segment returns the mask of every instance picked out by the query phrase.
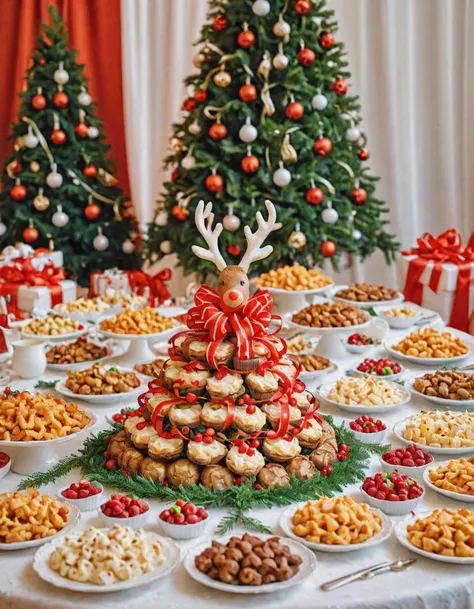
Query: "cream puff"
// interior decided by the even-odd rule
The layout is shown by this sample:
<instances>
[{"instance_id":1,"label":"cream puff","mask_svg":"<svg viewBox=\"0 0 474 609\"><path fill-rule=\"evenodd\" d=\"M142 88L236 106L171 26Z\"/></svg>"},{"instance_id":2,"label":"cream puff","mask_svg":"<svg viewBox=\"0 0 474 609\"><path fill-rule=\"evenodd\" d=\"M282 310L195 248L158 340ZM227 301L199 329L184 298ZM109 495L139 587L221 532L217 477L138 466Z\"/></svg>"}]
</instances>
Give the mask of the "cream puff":
<instances>
[{"instance_id":1,"label":"cream puff","mask_svg":"<svg viewBox=\"0 0 474 609\"><path fill-rule=\"evenodd\" d=\"M315 448L317 447L322 436L322 428L320 424L313 417L306 422L307 428L306 425L301 432L297 434L297 438L299 443L302 447L311 448Z\"/></svg>"},{"instance_id":2,"label":"cream puff","mask_svg":"<svg viewBox=\"0 0 474 609\"><path fill-rule=\"evenodd\" d=\"M261 409L265 414L269 422L273 427L277 427L280 420L281 414L281 407L280 403L276 402L265 402L261 407ZM301 411L297 407L291 406L289 407L290 419L290 425L297 425L301 421L302 417Z\"/></svg>"},{"instance_id":3,"label":"cream puff","mask_svg":"<svg viewBox=\"0 0 474 609\"><path fill-rule=\"evenodd\" d=\"M234 477L231 471L222 465L211 465L206 467L202 470L200 481L203 486L215 492L227 490L227 489L232 487L234 483Z\"/></svg>"},{"instance_id":4,"label":"cream puff","mask_svg":"<svg viewBox=\"0 0 474 609\"><path fill-rule=\"evenodd\" d=\"M127 434L128 437L131 437L132 433L135 431L136 427L139 423L146 423L145 419L142 417L135 416L133 417L127 417L125 420L124 425L124 429Z\"/></svg>"},{"instance_id":5,"label":"cream puff","mask_svg":"<svg viewBox=\"0 0 474 609\"><path fill-rule=\"evenodd\" d=\"M192 360L206 361L210 343L194 339L187 339L182 346L182 349L186 358ZM217 365L228 364L232 359L234 354L235 348L229 341L222 341L218 346L215 351L214 359Z\"/></svg>"},{"instance_id":6,"label":"cream puff","mask_svg":"<svg viewBox=\"0 0 474 609\"><path fill-rule=\"evenodd\" d=\"M184 361L178 361L168 360L163 369L162 383L165 388L172 392L176 387L181 395L185 395L190 392L200 395L205 389L206 382L210 375L208 369L192 369L189 363Z\"/></svg>"},{"instance_id":7,"label":"cream puff","mask_svg":"<svg viewBox=\"0 0 474 609\"><path fill-rule=\"evenodd\" d=\"M131 440L135 447L143 450L147 448L149 442L158 435L156 431L152 425L147 425L139 429L135 427L131 434Z\"/></svg>"},{"instance_id":8,"label":"cream puff","mask_svg":"<svg viewBox=\"0 0 474 609\"><path fill-rule=\"evenodd\" d=\"M300 412L304 414L310 406L313 400L313 395L309 391L305 390L302 392L295 392L291 395L296 401L296 405Z\"/></svg>"},{"instance_id":9,"label":"cream puff","mask_svg":"<svg viewBox=\"0 0 474 609\"><path fill-rule=\"evenodd\" d=\"M157 393L147 400L147 409L150 414L154 414L153 413L156 407L164 402L175 398L176 396L165 393ZM168 405L161 409L160 412L161 415L166 416L171 406Z\"/></svg>"},{"instance_id":10,"label":"cream puff","mask_svg":"<svg viewBox=\"0 0 474 609\"><path fill-rule=\"evenodd\" d=\"M286 375L289 379L293 379L296 377L297 369L293 362L289 359L284 357L280 359L277 365L273 366L271 370L277 370L282 373Z\"/></svg>"},{"instance_id":11,"label":"cream puff","mask_svg":"<svg viewBox=\"0 0 474 609\"><path fill-rule=\"evenodd\" d=\"M206 388L212 400L213 399L221 399L227 397L236 397L242 393L243 393L243 380L241 375L236 373L226 373L221 377L220 373L216 379L216 375L207 377Z\"/></svg>"},{"instance_id":12,"label":"cream puff","mask_svg":"<svg viewBox=\"0 0 474 609\"><path fill-rule=\"evenodd\" d=\"M217 463L225 457L227 453L226 447L220 442L214 439L209 445L201 441L202 442L189 441L187 448L187 456L190 461L199 465L209 465Z\"/></svg>"},{"instance_id":13,"label":"cream puff","mask_svg":"<svg viewBox=\"0 0 474 609\"><path fill-rule=\"evenodd\" d=\"M277 392L279 387L278 382L278 377L271 372L266 370L263 376L256 371L249 373L246 377L246 383L253 398L259 401L262 400L270 400Z\"/></svg>"},{"instance_id":14,"label":"cream puff","mask_svg":"<svg viewBox=\"0 0 474 609\"><path fill-rule=\"evenodd\" d=\"M247 406L241 406L235 408L234 420L233 425L246 433L253 433L261 430L264 426L266 422L266 416L258 406L252 414L247 413Z\"/></svg>"},{"instance_id":15,"label":"cream puff","mask_svg":"<svg viewBox=\"0 0 474 609\"><path fill-rule=\"evenodd\" d=\"M199 481L200 473L199 467L187 459L183 458L175 461L167 467L166 474L170 485L176 488L181 486L185 488L191 487L197 485Z\"/></svg>"},{"instance_id":16,"label":"cream puff","mask_svg":"<svg viewBox=\"0 0 474 609\"><path fill-rule=\"evenodd\" d=\"M173 405L169 410L168 417L172 425L177 426L197 427L200 423L201 411L201 406L198 404L192 404L184 403L182 404Z\"/></svg>"},{"instance_id":17,"label":"cream puff","mask_svg":"<svg viewBox=\"0 0 474 609\"><path fill-rule=\"evenodd\" d=\"M175 438L167 439L157 435L157 437L151 439L147 446L149 456L158 460L171 460L180 456L182 452L184 443L181 438Z\"/></svg>"},{"instance_id":18,"label":"cream puff","mask_svg":"<svg viewBox=\"0 0 474 609\"><path fill-rule=\"evenodd\" d=\"M206 402L202 408L201 415L201 421L203 425L217 429L221 429L225 422L227 417L228 411L227 406L218 403Z\"/></svg>"},{"instance_id":19,"label":"cream puff","mask_svg":"<svg viewBox=\"0 0 474 609\"><path fill-rule=\"evenodd\" d=\"M239 446L233 446L228 452L226 458L226 464L229 469L236 474L242 476L246 476L257 475L264 466L265 464L265 460L262 454L257 449L252 456L245 453L243 454L239 452Z\"/></svg>"},{"instance_id":20,"label":"cream puff","mask_svg":"<svg viewBox=\"0 0 474 609\"><path fill-rule=\"evenodd\" d=\"M263 443L263 452L271 461L285 463L290 461L295 457L300 454L301 448L295 436L289 441L283 438L273 439L266 438Z\"/></svg>"}]
</instances>

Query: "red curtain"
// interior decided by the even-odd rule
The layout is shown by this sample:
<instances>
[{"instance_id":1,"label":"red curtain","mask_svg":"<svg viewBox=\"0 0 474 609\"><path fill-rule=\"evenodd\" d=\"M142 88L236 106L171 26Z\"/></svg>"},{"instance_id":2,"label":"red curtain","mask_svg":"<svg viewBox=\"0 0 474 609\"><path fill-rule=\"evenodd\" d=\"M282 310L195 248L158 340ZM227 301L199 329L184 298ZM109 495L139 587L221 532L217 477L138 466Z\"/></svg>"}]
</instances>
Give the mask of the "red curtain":
<instances>
[{"instance_id":1,"label":"red curtain","mask_svg":"<svg viewBox=\"0 0 474 609\"><path fill-rule=\"evenodd\" d=\"M29 58L35 46L35 38L41 22L49 22L48 5L53 4L65 20L72 47L78 49L78 61L85 64L85 74L89 80L89 91L94 101L98 103L97 114L104 122L105 135L112 147L110 154L116 165L116 174L124 191L129 193L123 111L120 0L0 0L0 39L2 43L2 53L0 57L0 149L0 164L11 148L13 143L6 138L11 134L10 123L16 121L20 100L17 94L24 86L24 76L29 63Z\"/></svg>"}]
</instances>

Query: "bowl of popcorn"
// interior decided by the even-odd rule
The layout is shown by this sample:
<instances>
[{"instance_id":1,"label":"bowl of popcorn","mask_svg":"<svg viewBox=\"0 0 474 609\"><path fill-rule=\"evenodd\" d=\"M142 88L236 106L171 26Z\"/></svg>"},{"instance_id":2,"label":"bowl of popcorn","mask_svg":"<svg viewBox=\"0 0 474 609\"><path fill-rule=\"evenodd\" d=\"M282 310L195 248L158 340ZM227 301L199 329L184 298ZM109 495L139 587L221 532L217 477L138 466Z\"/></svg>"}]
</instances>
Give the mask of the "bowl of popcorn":
<instances>
[{"instance_id":1,"label":"bowl of popcorn","mask_svg":"<svg viewBox=\"0 0 474 609\"><path fill-rule=\"evenodd\" d=\"M60 490L57 494L58 498L63 500L66 499L73 505L77 507L82 511L88 511L96 509L102 501L104 488L101 484L97 482L93 483L87 480L81 480L78 482L74 482L64 489Z\"/></svg>"},{"instance_id":2,"label":"bowl of popcorn","mask_svg":"<svg viewBox=\"0 0 474 609\"><path fill-rule=\"evenodd\" d=\"M415 331L403 338L384 342L384 347L396 358L416 363L430 366L448 364L452 365L468 357L473 346L469 345L460 337L448 331L442 331L432 328L424 328Z\"/></svg>"},{"instance_id":3,"label":"bowl of popcorn","mask_svg":"<svg viewBox=\"0 0 474 609\"><path fill-rule=\"evenodd\" d=\"M415 509L424 494L423 488L412 478L395 470L391 473L383 472L376 473L374 477L367 477L361 486L360 491L364 499L368 504L381 510L386 514L399 516L410 512Z\"/></svg>"},{"instance_id":4,"label":"bowl of popcorn","mask_svg":"<svg viewBox=\"0 0 474 609\"><path fill-rule=\"evenodd\" d=\"M172 538L181 540L188 539L193 539L204 534L208 528L209 522L208 517L208 513L203 507L199 507L191 502L186 502L179 498L174 504L161 511L158 517L160 525L166 535Z\"/></svg>"},{"instance_id":5,"label":"bowl of popcorn","mask_svg":"<svg viewBox=\"0 0 474 609\"><path fill-rule=\"evenodd\" d=\"M395 471L419 479L421 479L426 468L433 462L433 458L431 454L425 450L414 444L411 444L404 448L393 448L380 455L380 462L384 471L391 473Z\"/></svg>"},{"instance_id":6,"label":"bowl of popcorn","mask_svg":"<svg viewBox=\"0 0 474 609\"><path fill-rule=\"evenodd\" d=\"M111 499L101 505L98 510L99 515L106 526L111 527L117 524L123 526L131 527L133 529L140 529L147 523L149 515L150 509L149 505L144 501L136 499L131 497L118 494L113 494Z\"/></svg>"},{"instance_id":7,"label":"bowl of popcorn","mask_svg":"<svg viewBox=\"0 0 474 609\"><path fill-rule=\"evenodd\" d=\"M335 383L323 385L318 391L319 397L345 411L367 414L373 414L382 413L400 406L410 400L411 394L401 385L383 380L365 376L363 377L347 377L339 379Z\"/></svg>"},{"instance_id":8,"label":"bowl of popcorn","mask_svg":"<svg viewBox=\"0 0 474 609\"><path fill-rule=\"evenodd\" d=\"M391 328L398 329L404 329L408 328L419 321L423 318L423 311L413 305L403 305L398 306L384 307L383 306L376 308L376 314L386 320Z\"/></svg>"}]
</instances>

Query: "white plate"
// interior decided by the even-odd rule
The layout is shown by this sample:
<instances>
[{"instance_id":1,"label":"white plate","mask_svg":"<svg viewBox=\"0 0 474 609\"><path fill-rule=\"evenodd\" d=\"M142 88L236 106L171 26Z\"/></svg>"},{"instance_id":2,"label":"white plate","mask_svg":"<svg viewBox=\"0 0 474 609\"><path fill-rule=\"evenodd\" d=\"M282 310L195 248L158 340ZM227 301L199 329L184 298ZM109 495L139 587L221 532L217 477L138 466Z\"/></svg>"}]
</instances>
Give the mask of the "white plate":
<instances>
[{"instance_id":1,"label":"white plate","mask_svg":"<svg viewBox=\"0 0 474 609\"><path fill-rule=\"evenodd\" d=\"M337 292L344 289L346 289L350 286L341 284L339 285L329 286L329 289L326 290L326 293L329 298L353 305L363 308L375 307L377 306L390 307L398 304L404 301L404 296L401 292L397 292L397 297L391 300L384 301L380 301L362 302L349 300L335 296Z\"/></svg>"},{"instance_id":2,"label":"white plate","mask_svg":"<svg viewBox=\"0 0 474 609\"><path fill-rule=\"evenodd\" d=\"M329 284L319 288L310 289L306 290L292 290L270 287L261 287L260 289L267 291L271 293L289 295L311 295L325 292L326 289L331 287L334 284Z\"/></svg>"},{"instance_id":3,"label":"white plate","mask_svg":"<svg viewBox=\"0 0 474 609\"><path fill-rule=\"evenodd\" d=\"M108 349L108 353L105 357L93 360L82 362L67 364L58 364L48 363L47 368L54 371L63 372L78 370L92 366L98 363L104 362L108 359L119 355L123 352L119 347L113 346L109 346L105 343L97 346L103 346ZM47 345L45 348L46 353L53 345Z\"/></svg>"},{"instance_id":4,"label":"white plate","mask_svg":"<svg viewBox=\"0 0 474 609\"><path fill-rule=\"evenodd\" d=\"M84 322L80 322L84 327L80 330L73 332L57 335L43 335L27 333L23 331L20 332L21 337L27 339L33 339L38 341L53 342L66 341L75 339L87 333L92 329L91 325Z\"/></svg>"},{"instance_id":5,"label":"white plate","mask_svg":"<svg viewBox=\"0 0 474 609\"><path fill-rule=\"evenodd\" d=\"M196 581L204 585L218 590L240 594L261 594L274 592L292 587L299 584L305 579L312 574L316 567L317 562L314 554L298 541L296 542L290 539L280 538L280 542L288 546L293 554L301 556L304 559L300 566L298 573L288 580L255 586L235 585L225 583L211 578L197 569L195 565L195 557L211 545L211 539L201 543L190 550L184 558L183 565L188 574ZM232 535L221 538L216 538L216 540L226 544ZM266 539L276 536L272 535L263 535L259 534L258 537L262 539Z\"/></svg>"},{"instance_id":6,"label":"white plate","mask_svg":"<svg viewBox=\"0 0 474 609\"><path fill-rule=\"evenodd\" d=\"M157 341L162 340L166 340L175 334L176 332L183 325L173 320L173 327L169 329L165 330L161 332L148 334L122 334L116 333L109 331L102 330L98 324L97 328L98 332L104 336L118 340L153 340Z\"/></svg>"},{"instance_id":7,"label":"white plate","mask_svg":"<svg viewBox=\"0 0 474 609\"><path fill-rule=\"evenodd\" d=\"M285 320L289 328L295 329L301 332L314 335L322 335L336 332L345 334L357 332L361 329L366 328L370 323L372 318L369 313L366 313L366 321L361 324L345 327L324 327L320 328L300 325L293 322L291 313Z\"/></svg>"},{"instance_id":8,"label":"white plate","mask_svg":"<svg viewBox=\"0 0 474 609\"><path fill-rule=\"evenodd\" d=\"M390 386L392 386L401 398L399 403L388 405L369 405L357 404L347 405L339 403L327 397L328 394L336 384L334 383L322 385L317 392L319 396L329 403L344 411L355 413L372 414L386 413L406 403L411 399L411 395L409 391L399 384L386 381Z\"/></svg>"},{"instance_id":9,"label":"white plate","mask_svg":"<svg viewBox=\"0 0 474 609\"><path fill-rule=\"evenodd\" d=\"M393 428L394 435L403 443L407 445L412 444L421 449L432 454L455 455L474 454L474 447L448 448L431 447L429 446L405 439L402 434L405 429L407 422L414 417L410 416L396 423Z\"/></svg>"},{"instance_id":10,"label":"white plate","mask_svg":"<svg viewBox=\"0 0 474 609\"><path fill-rule=\"evenodd\" d=\"M45 581L56 587L78 592L91 593L105 593L134 588L151 583L169 574L178 565L180 558L180 550L172 540L164 538L150 531L144 531L147 538L158 540L162 547L165 558L165 562L154 569L150 572L128 580L106 585L98 585L90 583L78 582L70 580L61 576L50 568L48 564L49 557L60 541L61 540L57 540L44 546L37 551L33 560L33 567L37 574Z\"/></svg>"},{"instance_id":11,"label":"white plate","mask_svg":"<svg viewBox=\"0 0 474 609\"><path fill-rule=\"evenodd\" d=\"M79 312L72 313L62 312L57 310L53 307L51 310L52 314L58 315L72 319L76 321L83 322L87 322L96 323L108 317L116 315L122 312L125 308L117 306L112 306L103 311Z\"/></svg>"},{"instance_id":12,"label":"white plate","mask_svg":"<svg viewBox=\"0 0 474 609\"><path fill-rule=\"evenodd\" d=\"M442 562L458 564L474 564L474 557L466 557L468 558L458 557L444 556L430 552L425 551L416 547L409 542L407 535L407 525L412 524L418 519L427 517L433 512L425 511L414 515L410 515L396 525L394 530L397 540L406 548L413 552L430 559Z\"/></svg>"},{"instance_id":13,"label":"white plate","mask_svg":"<svg viewBox=\"0 0 474 609\"><path fill-rule=\"evenodd\" d=\"M412 393L444 407L448 410L451 408L455 408L466 409L474 408L474 399L464 400L454 400L443 398L436 396L426 395L418 391L414 387L414 377L406 382L407 387Z\"/></svg>"},{"instance_id":14,"label":"white plate","mask_svg":"<svg viewBox=\"0 0 474 609\"><path fill-rule=\"evenodd\" d=\"M382 528L379 533L364 542L350 545L331 545L311 542L297 536L293 533L291 520L295 512L308 502L302 502L288 507L282 514L279 522L280 526L286 535L292 539L296 540L310 548L317 551L332 553L343 553L370 548L383 542L391 535L393 524L391 520L382 512L376 508L368 507L371 511L379 515L382 519Z\"/></svg>"},{"instance_id":15,"label":"white plate","mask_svg":"<svg viewBox=\"0 0 474 609\"><path fill-rule=\"evenodd\" d=\"M10 551L26 549L52 542L57 543L63 535L75 527L78 523L81 517L81 513L79 509L65 500L61 500L61 503L66 505L69 509L69 516L67 524L59 531L55 535L41 539L19 542L9 543L11 544L4 543L0 543L0 551Z\"/></svg>"},{"instance_id":16,"label":"white plate","mask_svg":"<svg viewBox=\"0 0 474 609\"><path fill-rule=\"evenodd\" d=\"M445 365L455 364L470 357L472 354L472 342L467 345L469 351L465 354L449 358L422 358L403 354L393 349L393 346L401 341L406 337L400 337L397 339L393 339L384 342L383 346L388 352L396 358L402 360L417 364L428 366L435 368ZM466 340L464 340L465 344Z\"/></svg>"},{"instance_id":17,"label":"white plate","mask_svg":"<svg viewBox=\"0 0 474 609\"><path fill-rule=\"evenodd\" d=\"M448 465L449 461L441 462L430 463L428 467L424 470L423 475L423 480L427 487L428 487L435 492L455 500L467 503L474 503L474 495L469 495L446 490L438 487L434 485L429 476L429 472L432 470L436 470L439 466L443 466Z\"/></svg>"},{"instance_id":18,"label":"white plate","mask_svg":"<svg viewBox=\"0 0 474 609\"><path fill-rule=\"evenodd\" d=\"M105 405L125 401L135 402L137 397L142 393L147 391L147 384L143 383L144 378L135 371L117 366L109 366L117 369L120 372L133 372L140 379L141 383L139 387L127 393L115 393L103 395L84 395L75 393L68 389L65 384L65 380L58 381L55 386L55 390L62 395L70 399L84 401L91 404L100 404ZM106 363L103 367L107 367Z\"/></svg>"},{"instance_id":19,"label":"white plate","mask_svg":"<svg viewBox=\"0 0 474 609\"><path fill-rule=\"evenodd\" d=\"M322 378L330 374L337 372L339 369L338 365L332 362L331 362L329 367L318 371L310 372L304 370L304 367L298 377L303 383L308 384L319 381Z\"/></svg>"}]
</instances>

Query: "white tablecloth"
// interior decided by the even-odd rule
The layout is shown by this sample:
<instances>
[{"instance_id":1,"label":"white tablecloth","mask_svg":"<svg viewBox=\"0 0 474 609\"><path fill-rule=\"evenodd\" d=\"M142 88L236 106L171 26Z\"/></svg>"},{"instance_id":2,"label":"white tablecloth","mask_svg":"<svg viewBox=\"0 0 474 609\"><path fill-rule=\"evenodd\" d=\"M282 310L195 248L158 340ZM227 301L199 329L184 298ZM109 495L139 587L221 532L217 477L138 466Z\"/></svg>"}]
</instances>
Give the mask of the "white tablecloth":
<instances>
[{"instance_id":1,"label":"white tablecloth","mask_svg":"<svg viewBox=\"0 0 474 609\"><path fill-rule=\"evenodd\" d=\"M42 581L31 568L35 549L13 552L0 552L0 609L28 609L35 608L62 609L112 608L117 609L188 609L220 609L224 606L241 609L249 604L262 609L347 609L465 609L474 607L474 582L472 566L451 565L425 559L410 552L401 546L393 537L375 548L344 554L317 553L318 566L310 578L300 585L280 593L249 597L218 592L200 585L190 578L180 564L170 576L149 585L130 591L101 595L85 595L57 589ZM417 562L405 572L384 574L365 582L357 582L332 592L323 592L320 588L321 583L360 568L384 561L410 557L417 557ZM432 404L420 398L416 398L382 417L389 425L423 409L430 409ZM420 510L442 506L458 509L465 504L441 496L428 489L423 500L419 505ZM269 510L254 510L254 515L280 534L278 522L282 510L275 507ZM41 490L53 494L78 478L78 471ZM10 472L0 483L0 492L15 490L21 478ZM101 520L95 512L85 512L78 527L101 526ZM117 407L92 407L98 416L100 428L107 426L103 415L117 411ZM152 513L148 528L158 530L155 519L160 506L159 502L151 501ZM60 456L77 450L81 443L77 440L61 446ZM348 356L338 362L343 368L349 368L362 358L355 356ZM35 382L15 380L10 384L17 389L32 388ZM210 509L212 524L217 525L225 510ZM341 420L341 412L334 408L323 405L321 411L335 416L337 421ZM361 499L357 486L347 487L345 492L357 500ZM405 377L413 376L416 371L429 371L428 367L410 366ZM373 458L368 474L380 470L378 458ZM385 441L398 446L398 442L389 429ZM371 352L370 357L382 356L383 348L377 347ZM183 555L195 541L180 543ZM50 379L59 378L57 374L47 373L44 378ZM336 380L336 375L325 380ZM106 489L110 495L113 489Z\"/></svg>"}]
</instances>

